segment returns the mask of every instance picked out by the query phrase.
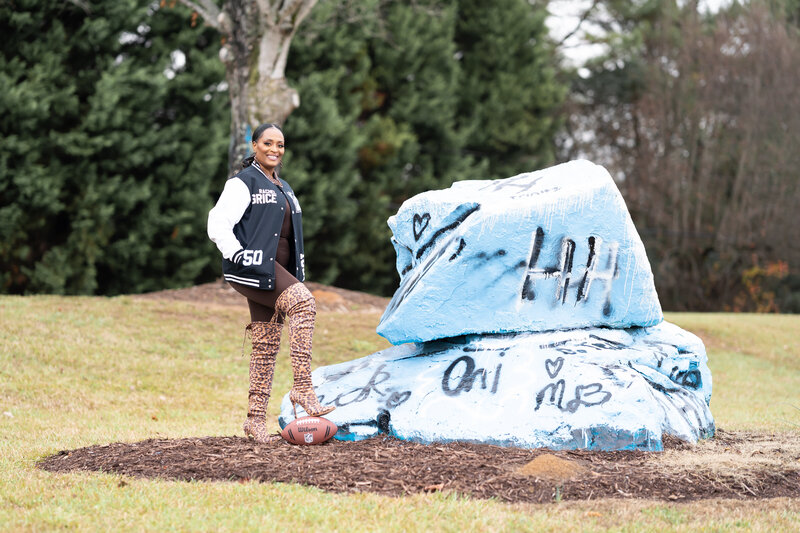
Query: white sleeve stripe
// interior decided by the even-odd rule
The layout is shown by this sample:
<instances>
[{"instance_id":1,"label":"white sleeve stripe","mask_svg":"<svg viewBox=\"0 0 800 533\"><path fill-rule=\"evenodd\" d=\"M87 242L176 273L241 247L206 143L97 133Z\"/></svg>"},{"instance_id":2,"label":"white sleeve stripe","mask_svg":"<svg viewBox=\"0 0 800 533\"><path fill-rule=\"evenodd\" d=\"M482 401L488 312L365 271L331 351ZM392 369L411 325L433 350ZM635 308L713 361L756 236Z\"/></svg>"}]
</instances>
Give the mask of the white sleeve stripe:
<instances>
[{"instance_id":1,"label":"white sleeve stripe","mask_svg":"<svg viewBox=\"0 0 800 533\"><path fill-rule=\"evenodd\" d=\"M259 279L247 278L233 275L229 274L224 274L224 278L229 281L233 281L239 283L252 286L259 287Z\"/></svg>"},{"instance_id":2,"label":"white sleeve stripe","mask_svg":"<svg viewBox=\"0 0 800 533\"><path fill-rule=\"evenodd\" d=\"M208 217L207 232L209 237L217 246L224 258L229 259L243 247L233 233L233 228L239 221L250 204L251 195L248 188L240 178L231 178L227 182L214 208L210 210Z\"/></svg>"}]
</instances>

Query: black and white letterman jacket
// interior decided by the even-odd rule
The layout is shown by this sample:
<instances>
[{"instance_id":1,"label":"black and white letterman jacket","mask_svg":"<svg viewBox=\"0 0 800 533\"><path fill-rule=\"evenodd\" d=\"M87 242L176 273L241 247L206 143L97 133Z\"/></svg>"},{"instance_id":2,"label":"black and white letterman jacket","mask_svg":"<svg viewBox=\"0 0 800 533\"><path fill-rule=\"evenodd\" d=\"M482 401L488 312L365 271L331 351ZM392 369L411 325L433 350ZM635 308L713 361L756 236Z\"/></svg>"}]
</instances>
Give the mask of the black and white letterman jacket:
<instances>
[{"instance_id":1,"label":"black and white letterman jacket","mask_svg":"<svg viewBox=\"0 0 800 533\"><path fill-rule=\"evenodd\" d=\"M226 280L266 290L273 290L275 286L275 261L286 204L285 197L291 209L294 243L294 264L287 269L301 282L305 280L303 239L301 222L302 212L299 203L287 182L279 178L281 188L271 182L256 163L243 169L228 180L215 206L209 211L207 228L208 236L217 246L223 257L223 275Z\"/></svg>"}]
</instances>

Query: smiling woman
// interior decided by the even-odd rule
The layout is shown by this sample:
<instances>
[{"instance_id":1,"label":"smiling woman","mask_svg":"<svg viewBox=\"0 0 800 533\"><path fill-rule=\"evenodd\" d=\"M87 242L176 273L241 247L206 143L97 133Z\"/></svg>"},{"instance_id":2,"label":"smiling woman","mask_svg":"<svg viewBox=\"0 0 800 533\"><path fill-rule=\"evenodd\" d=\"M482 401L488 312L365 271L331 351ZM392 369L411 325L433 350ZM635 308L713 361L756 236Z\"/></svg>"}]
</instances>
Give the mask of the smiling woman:
<instances>
[{"instance_id":1,"label":"smiling woman","mask_svg":"<svg viewBox=\"0 0 800 533\"><path fill-rule=\"evenodd\" d=\"M265 417L284 318L289 317L290 350L294 379L290 397L293 406L299 403L310 416L320 416L333 410L333 406L323 407L315 395L311 378L311 351L316 309L314 297L303 283L305 277L301 209L292 189L278 174L286 147L283 132L277 124L261 124L252 134L253 155L243 161L241 171L229 179L216 205L208 214L208 234L223 255L223 276L233 288L247 298L252 322L245 329L252 334L248 415L243 427L245 434L262 443L280 439L279 434L268 434Z\"/></svg>"},{"instance_id":2,"label":"smiling woman","mask_svg":"<svg viewBox=\"0 0 800 533\"><path fill-rule=\"evenodd\" d=\"M254 151L253 160L266 172L268 178L277 184L277 179L275 175L276 169L280 166L285 149L285 140L282 131L277 125L271 124L264 124L256 131L252 139L257 139L252 142ZM266 128L258 135L260 128Z\"/></svg>"}]
</instances>

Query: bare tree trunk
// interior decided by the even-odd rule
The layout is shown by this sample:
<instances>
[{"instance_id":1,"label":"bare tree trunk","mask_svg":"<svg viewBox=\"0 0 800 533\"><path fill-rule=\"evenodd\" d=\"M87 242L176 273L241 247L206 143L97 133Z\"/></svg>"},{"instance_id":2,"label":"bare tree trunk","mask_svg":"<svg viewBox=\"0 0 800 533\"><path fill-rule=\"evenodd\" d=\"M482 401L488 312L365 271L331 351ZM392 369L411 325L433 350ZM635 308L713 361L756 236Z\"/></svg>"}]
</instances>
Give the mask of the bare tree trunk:
<instances>
[{"instance_id":1,"label":"bare tree trunk","mask_svg":"<svg viewBox=\"0 0 800 533\"><path fill-rule=\"evenodd\" d=\"M212 0L179 0L202 16L206 24L217 29L222 36L223 43L220 52L220 58L226 66L226 76L231 105L231 142L229 148L229 175L237 171L241 160L250 152L250 134L259 124L267 122L282 124L300 102L298 92L290 87L285 77L285 69L291 42L299 26L317 2L316 0L226 0L221 10Z\"/></svg>"}]
</instances>

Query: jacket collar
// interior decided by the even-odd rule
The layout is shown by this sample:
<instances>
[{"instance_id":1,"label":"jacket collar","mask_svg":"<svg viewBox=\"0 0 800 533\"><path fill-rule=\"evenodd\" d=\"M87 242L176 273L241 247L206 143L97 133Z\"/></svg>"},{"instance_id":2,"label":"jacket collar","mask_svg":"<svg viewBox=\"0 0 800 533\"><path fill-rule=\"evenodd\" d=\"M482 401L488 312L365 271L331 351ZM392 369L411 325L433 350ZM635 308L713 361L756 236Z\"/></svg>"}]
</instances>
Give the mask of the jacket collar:
<instances>
[{"instance_id":1,"label":"jacket collar","mask_svg":"<svg viewBox=\"0 0 800 533\"><path fill-rule=\"evenodd\" d=\"M263 170L258 162L254 159L252 165L254 167L271 182L279 186L283 186L280 182L280 178L276 175L275 174L274 180L277 180L277 183Z\"/></svg>"}]
</instances>

